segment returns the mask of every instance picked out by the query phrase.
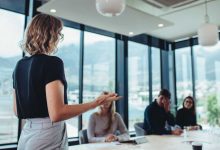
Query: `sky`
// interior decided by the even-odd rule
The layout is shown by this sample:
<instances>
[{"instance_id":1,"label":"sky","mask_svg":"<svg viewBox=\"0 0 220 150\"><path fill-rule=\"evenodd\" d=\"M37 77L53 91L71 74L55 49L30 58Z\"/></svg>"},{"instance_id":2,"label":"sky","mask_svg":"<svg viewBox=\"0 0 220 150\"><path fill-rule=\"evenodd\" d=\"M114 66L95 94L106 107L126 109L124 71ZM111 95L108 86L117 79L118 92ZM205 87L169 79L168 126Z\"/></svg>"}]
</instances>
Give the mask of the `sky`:
<instances>
[{"instance_id":1,"label":"sky","mask_svg":"<svg viewBox=\"0 0 220 150\"><path fill-rule=\"evenodd\" d=\"M24 15L19 14L0 9L0 49L0 57L8 57L17 56L22 54L22 51L20 47L19 48L19 44L21 40L23 35L24 25Z\"/></svg>"},{"instance_id":2,"label":"sky","mask_svg":"<svg viewBox=\"0 0 220 150\"><path fill-rule=\"evenodd\" d=\"M62 32L64 35L64 40L60 42L58 46L63 46L68 45L74 43L79 43L80 41L80 32L79 30L67 27L64 27L62 31ZM85 41L86 43L84 44L93 44L97 42L102 42L112 40L112 38L96 34L95 33L85 32L84 37L85 37Z\"/></svg>"}]
</instances>

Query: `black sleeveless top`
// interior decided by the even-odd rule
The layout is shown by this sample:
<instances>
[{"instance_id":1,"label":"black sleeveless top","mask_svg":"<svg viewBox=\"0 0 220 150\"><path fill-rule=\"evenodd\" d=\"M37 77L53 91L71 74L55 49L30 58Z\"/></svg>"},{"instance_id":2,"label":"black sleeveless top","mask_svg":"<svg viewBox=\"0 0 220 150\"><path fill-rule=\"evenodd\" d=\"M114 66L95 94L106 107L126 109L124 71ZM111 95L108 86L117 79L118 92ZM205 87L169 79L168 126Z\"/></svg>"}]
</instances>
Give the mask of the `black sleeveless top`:
<instances>
[{"instance_id":1,"label":"black sleeveless top","mask_svg":"<svg viewBox=\"0 0 220 150\"><path fill-rule=\"evenodd\" d=\"M49 116L48 112L46 96L46 84L56 80L60 80L64 86L64 101L67 105L67 85L64 72L64 68L63 63L61 59L55 56L50 56L42 54L37 54L29 57L25 57L18 61L13 74L13 88L15 89L16 95L17 110L18 118L22 119L31 118L41 118Z\"/></svg>"}]
</instances>

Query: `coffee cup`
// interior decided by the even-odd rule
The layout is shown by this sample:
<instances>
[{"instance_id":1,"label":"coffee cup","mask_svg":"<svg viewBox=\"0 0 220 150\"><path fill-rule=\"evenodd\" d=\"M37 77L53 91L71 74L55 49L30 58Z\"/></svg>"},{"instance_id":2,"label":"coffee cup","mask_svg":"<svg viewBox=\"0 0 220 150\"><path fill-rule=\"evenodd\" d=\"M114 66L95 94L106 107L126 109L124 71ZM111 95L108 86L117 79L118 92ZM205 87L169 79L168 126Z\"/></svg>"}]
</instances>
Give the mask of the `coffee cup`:
<instances>
[{"instance_id":1,"label":"coffee cup","mask_svg":"<svg viewBox=\"0 0 220 150\"><path fill-rule=\"evenodd\" d=\"M193 150L202 150L202 145L204 145L200 142L192 142L192 144Z\"/></svg>"}]
</instances>

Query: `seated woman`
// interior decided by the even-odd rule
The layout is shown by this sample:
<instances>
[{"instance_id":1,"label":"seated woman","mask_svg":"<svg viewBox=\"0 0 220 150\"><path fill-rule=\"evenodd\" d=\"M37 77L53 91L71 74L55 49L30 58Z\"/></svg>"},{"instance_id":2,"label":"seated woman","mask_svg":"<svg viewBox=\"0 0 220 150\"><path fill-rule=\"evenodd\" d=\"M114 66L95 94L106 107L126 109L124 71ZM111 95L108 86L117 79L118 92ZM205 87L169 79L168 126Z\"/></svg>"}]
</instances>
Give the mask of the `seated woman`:
<instances>
[{"instance_id":1,"label":"seated woman","mask_svg":"<svg viewBox=\"0 0 220 150\"><path fill-rule=\"evenodd\" d=\"M203 128L199 125L197 125L196 120L195 106L193 98L194 97L188 96L184 99L183 104L183 108L182 108L177 111L176 121L177 125L178 125L183 129L184 127L188 127L186 128L190 130L195 130Z\"/></svg>"},{"instance_id":2,"label":"seated woman","mask_svg":"<svg viewBox=\"0 0 220 150\"><path fill-rule=\"evenodd\" d=\"M114 102L110 102L100 106L100 111L98 112L93 113L90 117L89 121L88 130L87 135L88 133L88 140L90 143L101 142L107 142L129 140L129 135L126 127L121 117L118 113L115 112L115 106ZM120 132L118 136L117 134L118 130Z\"/></svg>"}]
</instances>

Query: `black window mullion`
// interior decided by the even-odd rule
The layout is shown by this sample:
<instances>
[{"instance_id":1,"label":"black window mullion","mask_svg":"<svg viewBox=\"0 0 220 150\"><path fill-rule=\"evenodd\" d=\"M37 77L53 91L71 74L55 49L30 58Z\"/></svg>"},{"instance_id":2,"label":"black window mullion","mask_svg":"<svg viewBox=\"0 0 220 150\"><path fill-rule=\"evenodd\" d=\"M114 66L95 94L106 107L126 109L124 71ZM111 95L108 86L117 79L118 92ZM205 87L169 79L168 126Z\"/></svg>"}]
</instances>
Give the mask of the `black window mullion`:
<instances>
[{"instance_id":1,"label":"black window mullion","mask_svg":"<svg viewBox=\"0 0 220 150\"><path fill-rule=\"evenodd\" d=\"M191 37L190 42L191 55L191 59L192 69L191 67L192 71L192 85L193 97L195 101L195 106L197 104L196 97L195 81L196 78L195 77L195 69L194 56L193 47L194 43L193 45L193 40ZM196 110L196 107L195 108Z\"/></svg>"},{"instance_id":2,"label":"black window mullion","mask_svg":"<svg viewBox=\"0 0 220 150\"><path fill-rule=\"evenodd\" d=\"M163 57L162 50L166 49L165 45L166 41L165 43L164 40L160 40L159 42L160 56L160 73L161 85L160 89L161 87L161 89L164 88L164 78L166 77L163 77L167 75L162 73L165 71L164 70L163 61ZM166 76L169 76L169 72L168 70L168 75ZM169 65L168 62L167 65Z\"/></svg>"},{"instance_id":3,"label":"black window mullion","mask_svg":"<svg viewBox=\"0 0 220 150\"><path fill-rule=\"evenodd\" d=\"M82 25L81 24L80 31L81 29L80 33L81 31L80 36L80 57L79 62L80 60L79 65L79 104L83 103L83 76L84 60L84 26ZM80 131L82 128L82 116L81 114L78 118L78 130Z\"/></svg>"},{"instance_id":4,"label":"black window mullion","mask_svg":"<svg viewBox=\"0 0 220 150\"><path fill-rule=\"evenodd\" d=\"M174 78L174 100L175 108L175 112L177 112L177 102L178 104L177 99L177 89L176 74L176 65L175 56L176 58L175 50L176 46L175 48L175 43L172 43L173 58L173 66L174 72L173 70Z\"/></svg>"},{"instance_id":5,"label":"black window mullion","mask_svg":"<svg viewBox=\"0 0 220 150\"><path fill-rule=\"evenodd\" d=\"M152 79L153 79L152 76L152 38L150 37L148 37L148 42L146 43L149 43L147 52L148 54L148 65L149 75L148 74L149 78L148 82L150 83L148 83L149 89L149 103L151 103L153 98L152 89L152 82L153 84Z\"/></svg>"},{"instance_id":6,"label":"black window mullion","mask_svg":"<svg viewBox=\"0 0 220 150\"><path fill-rule=\"evenodd\" d=\"M123 36L117 35L116 36L116 75L116 92L121 96L123 96L122 100L117 101L116 104L116 109L117 111L122 117L126 126L128 127L128 105L128 38Z\"/></svg>"},{"instance_id":7,"label":"black window mullion","mask_svg":"<svg viewBox=\"0 0 220 150\"><path fill-rule=\"evenodd\" d=\"M193 97L196 98L195 89L195 71L194 60L193 45L193 40L191 37L190 42L190 47L191 57L192 69L191 67L192 73L192 85Z\"/></svg>"},{"instance_id":8,"label":"black window mullion","mask_svg":"<svg viewBox=\"0 0 220 150\"><path fill-rule=\"evenodd\" d=\"M164 86L163 80L164 82L163 75L163 63L162 59L163 61L162 55L163 57L162 53L162 49L160 47L160 75L161 79L160 77L161 81L161 88L160 86L161 90Z\"/></svg>"}]
</instances>

